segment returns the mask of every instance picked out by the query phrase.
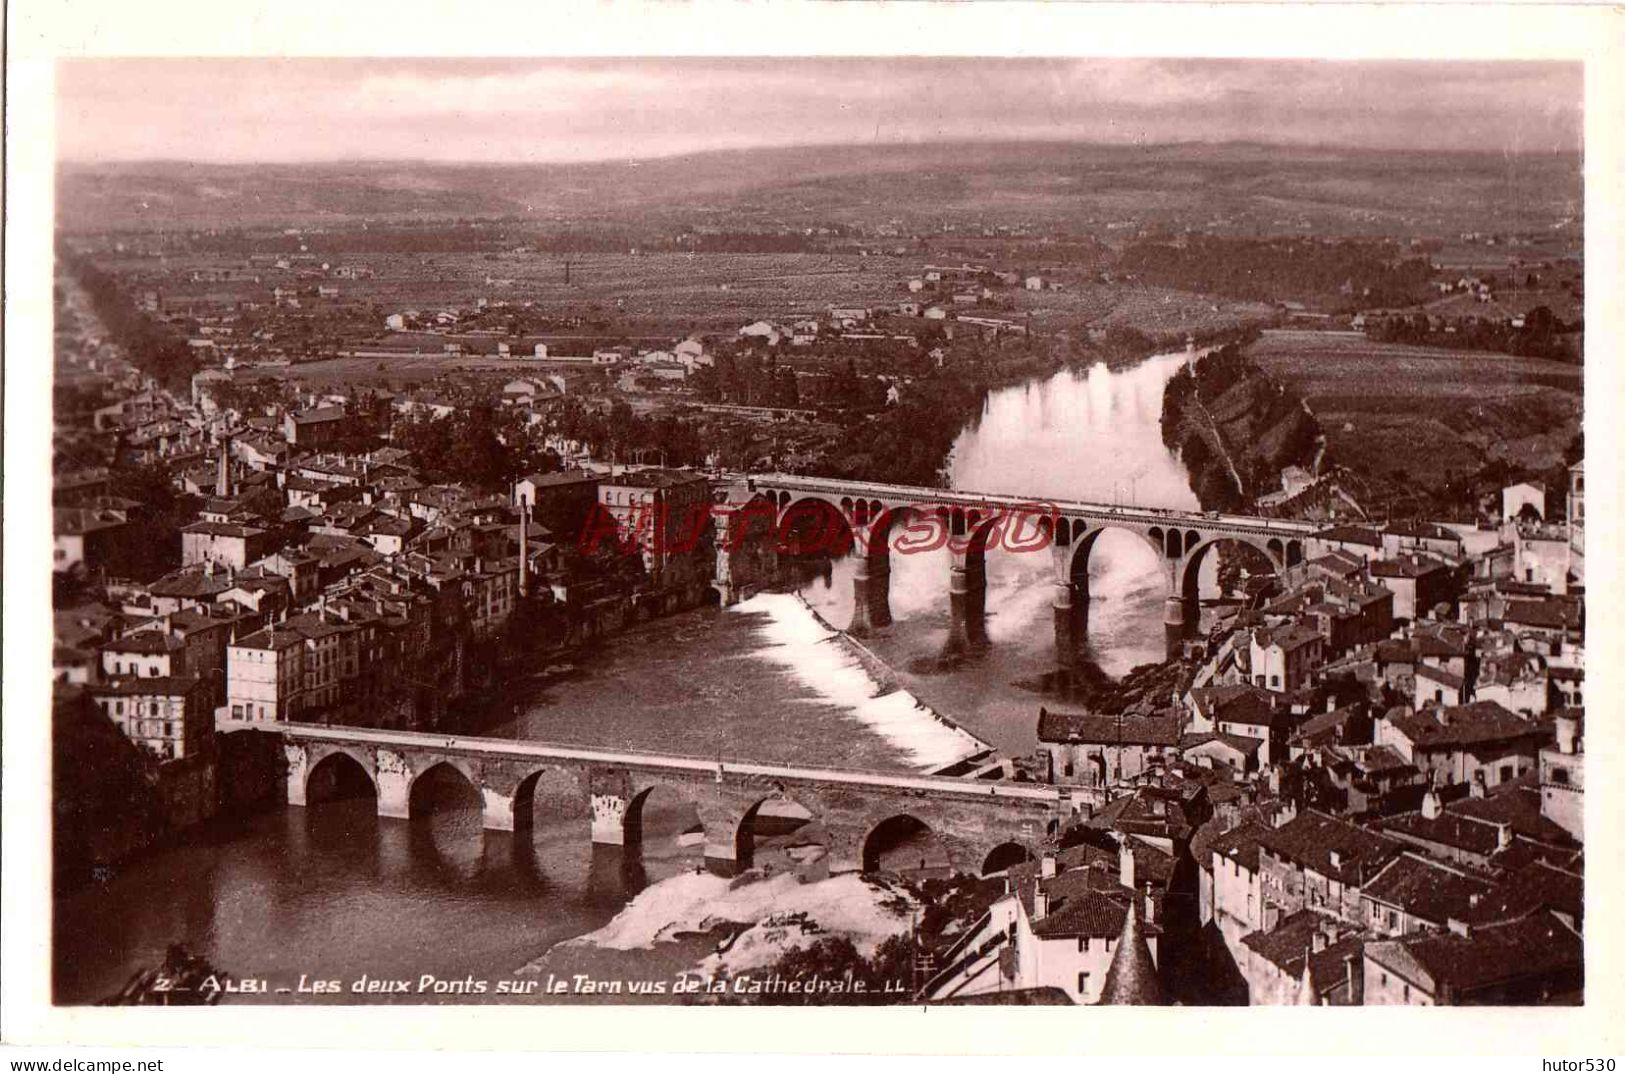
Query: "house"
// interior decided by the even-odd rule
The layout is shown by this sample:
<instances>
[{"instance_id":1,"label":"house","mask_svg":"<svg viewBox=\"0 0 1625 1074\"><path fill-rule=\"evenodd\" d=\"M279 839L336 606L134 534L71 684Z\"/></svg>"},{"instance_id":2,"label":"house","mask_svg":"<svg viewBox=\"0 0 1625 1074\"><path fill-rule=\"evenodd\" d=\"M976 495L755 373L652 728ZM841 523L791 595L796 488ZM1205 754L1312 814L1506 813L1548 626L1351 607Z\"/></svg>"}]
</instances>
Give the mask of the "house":
<instances>
[{"instance_id":1,"label":"house","mask_svg":"<svg viewBox=\"0 0 1625 1074\"><path fill-rule=\"evenodd\" d=\"M1244 954L1238 965L1248 985L1249 1005L1353 1006L1363 1004L1363 952L1367 934L1329 914L1306 909L1280 918L1273 928L1256 930L1242 939L1240 949Z\"/></svg>"},{"instance_id":2,"label":"house","mask_svg":"<svg viewBox=\"0 0 1625 1074\"><path fill-rule=\"evenodd\" d=\"M1136 867L1158 853L1147 847L1131 848L1124 845L1116 856L1089 845L1069 848L1035 862L1012 865L1006 872L1006 893L943 955L943 968L924 985L924 997L933 1002L1010 990L1046 987L1061 989L1076 1003L1093 1004L1111 997L1122 1003L1128 995L1161 995L1156 965L1164 900L1153 882L1136 883Z\"/></svg>"},{"instance_id":3,"label":"house","mask_svg":"<svg viewBox=\"0 0 1625 1074\"><path fill-rule=\"evenodd\" d=\"M1365 1003L1369 1005L1523 1005L1553 1003L1579 1004L1583 982L1583 944L1578 934L1550 911L1543 911L1509 922L1477 926L1452 920L1449 931L1372 942L1365 945Z\"/></svg>"},{"instance_id":4,"label":"house","mask_svg":"<svg viewBox=\"0 0 1625 1074\"><path fill-rule=\"evenodd\" d=\"M1362 890L1364 925L1379 935L1393 937L1426 930L1444 931L1451 919L1468 919L1497 889L1492 879L1473 871L1407 850L1384 865Z\"/></svg>"},{"instance_id":5,"label":"house","mask_svg":"<svg viewBox=\"0 0 1625 1074\"><path fill-rule=\"evenodd\" d=\"M1583 840L1584 822L1584 763L1583 714L1578 710L1566 710L1557 715L1555 742L1539 751L1539 780L1542 816L1559 825L1577 840Z\"/></svg>"},{"instance_id":6,"label":"house","mask_svg":"<svg viewBox=\"0 0 1625 1074\"><path fill-rule=\"evenodd\" d=\"M622 547L641 549L645 569L658 586L695 587L709 579L711 525L709 484L704 475L689 471L651 468L601 478L598 488L598 506L611 522L614 536ZM598 545L597 539L611 534L596 531L583 537L589 544Z\"/></svg>"},{"instance_id":7,"label":"house","mask_svg":"<svg viewBox=\"0 0 1625 1074\"><path fill-rule=\"evenodd\" d=\"M1538 586L1555 595L1566 595L1571 585L1573 552L1570 532L1566 525L1534 522L1517 522L1512 529L1513 553L1513 579L1529 585Z\"/></svg>"},{"instance_id":8,"label":"house","mask_svg":"<svg viewBox=\"0 0 1625 1074\"><path fill-rule=\"evenodd\" d=\"M1500 494L1501 504L1500 516L1503 523L1514 523L1520 520L1542 521L1548 517L1547 490L1542 482L1519 482L1502 489Z\"/></svg>"},{"instance_id":9,"label":"house","mask_svg":"<svg viewBox=\"0 0 1625 1074\"><path fill-rule=\"evenodd\" d=\"M1038 726L1039 747L1048 757L1048 782L1100 787L1134 779L1149 768L1176 754L1180 739L1180 716L1174 712L1157 715L1121 714L1113 715L1053 712L1040 707Z\"/></svg>"},{"instance_id":10,"label":"house","mask_svg":"<svg viewBox=\"0 0 1625 1074\"><path fill-rule=\"evenodd\" d=\"M1466 702L1467 685L1463 677L1446 670L1425 663L1417 666L1414 675L1414 687L1413 706L1418 710L1433 706L1460 706Z\"/></svg>"},{"instance_id":11,"label":"house","mask_svg":"<svg viewBox=\"0 0 1625 1074\"><path fill-rule=\"evenodd\" d=\"M274 550L279 538L273 531L258 527L231 523L201 521L181 528L182 565L219 564L238 571Z\"/></svg>"},{"instance_id":12,"label":"house","mask_svg":"<svg viewBox=\"0 0 1625 1074\"><path fill-rule=\"evenodd\" d=\"M1462 536L1447 528L1433 523L1419 521L1402 521L1390 523L1382 531L1384 555L1390 557L1399 556L1408 553L1420 553L1437 557L1443 557L1452 563L1462 558L1464 543Z\"/></svg>"},{"instance_id":13,"label":"house","mask_svg":"<svg viewBox=\"0 0 1625 1074\"><path fill-rule=\"evenodd\" d=\"M289 412L284 416L282 434L289 444L302 449L327 447L342 440L348 435L348 416L342 407L329 406Z\"/></svg>"},{"instance_id":14,"label":"house","mask_svg":"<svg viewBox=\"0 0 1625 1074\"><path fill-rule=\"evenodd\" d=\"M301 713L305 674L305 637L297 631L279 627L268 627L240 639L227 648L227 708L231 722L271 722L292 720Z\"/></svg>"},{"instance_id":15,"label":"house","mask_svg":"<svg viewBox=\"0 0 1625 1074\"><path fill-rule=\"evenodd\" d=\"M183 639L165 633L147 630L108 640L100 646L102 676L110 678L133 677L144 678L167 677L182 677L193 673L187 664L187 648Z\"/></svg>"},{"instance_id":16,"label":"house","mask_svg":"<svg viewBox=\"0 0 1625 1074\"><path fill-rule=\"evenodd\" d=\"M1257 744L1257 764L1267 766L1286 757L1286 737L1290 729L1290 717L1271 692L1250 683L1196 688L1188 695L1187 703L1192 715L1188 730L1196 733L1211 732L1231 736L1241 744L1239 740Z\"/></svg>"},{"instance_id":17,"label":"house","mask_svg":"<svg viewBox=\"0 0 1625 1074\"><path fill-rule=\"evenodd\" d=\"M1309 540L1309 558L1317 558L1338 551L1357 557L1364 563L1381 556L1383 548L1383 538L1379 531L1365 527L1346 525L1333 527L1315 533Z\"/></svg>"},{"instance_id":18,"label":"house","mask_svg":"<svg viewBox=\"0 0 1625 1074\"><path fill-rule=\"evenodd\" d=\"M99 709L125 736L148 753L162 761L180 760L206 751L213 737L213 712L208 684L201 679L183 676L131 677L115 679L91 688L90 696Z\"/></svg>"},{"instance_id":19,"label":"house","mask_svg":"<svg viewBox=\"0 0 1625 1074\"><path fill-rule=\"evenodd\" d=\"M572 540L581 534L598 500L599 477L584 471L565 470L551 473L530 474L520 478L513 487L512 500L515 506L529 505L535 522L542 528L552 533L565 536Z\"/></svg>"},{"instance_id":20,"label":"house","mask_svg":"<svg viewBox=\"0 0 1625 1074\"><path fill-rule=\"evenodd\" d=\"M128 529L127 516L124 512L82 507L54 507L53 512L53 571L59 573L82 569L89 571L104 571L117 568L122 561L125 538Z\"/></svg>"},{"instance_id":21,"label":"house","mask_svg":"<svg viewBox=\"0 0 1625 1074\"><path fill-rule=\"evenodd\" d=\"M1472 782L1468 796L1445 804L1437 790L1430 789L1422 798L1420 809L1391 814L1374 822L1385 835L1426 852L1429 856L1479 869L1523 865L1538 859L1562 865L1572 860L1580 848L1568 831L1544 815L1537 773L1532 773L1489 789L1481 779Z\"/></svg>"},{"instance_id":22,"label":"house","mask_svg":"<svg viewBox=\"0 0 1625 1074\"><path fill-rule=\"evenodd\" d=\"M1260 889L1265 903L1264 928L1273 928L1272 911L1282 916L1307 909L1320 911L1354 924L1361 921L1363 888L1389 860L1401 853L1404 846L1395 839L1311 808L1280 827L1268 830L1259 837Z\"/></svg>"},{"instance_id":23,"label":"house","mask_svg":"<svg viewBox=\"0 0 1625 1074\"><path fill-rule=\"evenodd\" d=\"M1261 628L1253 631L1250 646L1250 666L1254 686L1277 692L1291 692L1304 687L1325 660L1325 639L1319 630L1308 623L1294 620L1276 627Z\"/></svg>"},{"instance_id":24,"label":"house","mask_svg":"<svg viewBox=\"0 0 1625 1074\"><path fill-rule=\"evenodd\" d=\"M1199 879L1202 920L1214 920L1226 937L1239 942L1241 937L1265 927L1263 876L1260 864L1261 840L1271 829L1265 824L1248 821L1221 835L1210 843L1207 858L1198 862L1202 869Z\"/></svg>"},{"instance_id":25,"label":"house","mask_svg":"<svg viewBox=\"0 0 1625 1074\"><path fill-rule=\"evenodd\" d=\"M1439 785L1469 784L1480 778L1488 788L1509 781L1536 767L1538 750L1551 738L1551 727L1529 721L1494 702L1480 701L1465 705L1433 707L1416 713L1394 708L1376 721L1374 743L1389 746Z\"/></svg>"},{"instance_id":26,"label":"house","mask_svg":"<svg viewBox=\"0 0 1625 1074\"><path fill-rule=\"evenodd\" d=\"M1406 553L1392 557L1369 562L1368 569L1373 580L1394 593L1393 619L1407 621L1426 616L1436 604L1453 602L1457 593L1453 573L1440 561L1419 553Z\"/></svg>"}]
</instances>

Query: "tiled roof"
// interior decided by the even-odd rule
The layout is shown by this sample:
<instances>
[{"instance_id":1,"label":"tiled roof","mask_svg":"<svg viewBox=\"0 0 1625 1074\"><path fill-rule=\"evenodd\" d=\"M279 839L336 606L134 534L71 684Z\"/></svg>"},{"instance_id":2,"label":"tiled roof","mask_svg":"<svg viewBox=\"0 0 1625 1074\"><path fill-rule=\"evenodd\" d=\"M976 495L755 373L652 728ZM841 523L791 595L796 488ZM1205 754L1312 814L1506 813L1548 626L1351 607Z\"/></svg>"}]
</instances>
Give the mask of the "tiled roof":
<instances>
[{"instance_id":1,"label":"tiled roof","mask_svg":"<svg viewBox=\"0 0 1625 1074\"><path fill-rule=\"evenodd\" d=\"M1445 568L1441 562L1424 555L1412 554L1374 561L1368 567L1370 574L1375 577L1415 578Z\"/></svg>"},{"instance_id":2,"label":"tiled roof","mask_svg":"<svg viewBox=\"0 0 1625 1074\"><path fill-rule=\"evenodd\" d=\"M1262 840L1272 829L1261 823L1249 821L1217 837L1210 844L1211 853L1226 860L1234 861L1250 872L1257 873L1259 869L1259 850ZM1210 860L1201 864L1211 864Z\"/></svg>"},{"instance_id":3,"label":"tiled roof","mask_svg":"<svg viewBox=\"0 0 1625 1074\"><path fill-rule=\"evenodd\" d=\"M1550 728L1528 721L1493 701L1479 701L1465 705L1444 707L1407 715L1389 715L1389 721L1419 749L1447 749L1514 742L1549 735Z\"/></svg>"},{"instance_id":4,"label":"tiled roof","mask_svg":"<svg viewBox=\"0 0 1625 1074\"><path fill-rule=\"evenodd\" d=\"M1504 622L1520 625L1552 629L1572 629L1581 626L1581 617L1576 607L1568 601L1552 599L1533 601L1508 601L1502 616Z\"/></svg>"},{"instance_id":5,"label":"tiled roof","mask_svg":"<svg viewBox=\"0 0 1625 1074\"><path fill-rule=\"evenodd\" d=\"M1173 746L1179 742L1180 722L1178 715L1151 716L1130 714L1112 715L1061 712L1040 708L1038 737L1041 741L1054 743L1075 742L1087 744L1117 744L1151 746Z\"/></svg>"},{"instance_id":6,"label":"tiled roof","mask_svg":"<svg viewBox=\"0 0 1625 1074\"><path fill-rule=\"evenodd\" d=\"M1466 993L1534 977L1580 969L1584 948L1580 937L1551 913L1539 913L1513 922L1472 928L1469 935L1446 932L1371 943L1367 948L1368 955L1380 964L1402 971L1406 960L1420 967L1435 982Z\"/></svg>"},{"instance_id":7,"label":"tiled roof","mask_svg":"<svg viewBox=\"0 0 1625 1074\"><path fill-rule=\"evenodd\" d=\"M181 639L156 630L143 630L133 634L113 639L101 646L104 652L148 654L155 655L171 653L185 648L185 642Z\"/></svg>"},{"instance_id":8,"label":"tiled roof","mask_svg":"<svg viewBox=\"0 0 1625 1074\"><path fill-rule=\"evenodd\" d=\"M1400 852L1401 844L1381 834L1314 810L1307 810L1291 821L1260 836L1260 845L1278 856L1344 883L1358 885L1374 874L1378 868Z\"/></svg>"},{"instance_id":9,"label":"tiled roof","mask_svg":"<svg viewBox=\"0 0 1625 1074\"><path fill-rule=\"evenodd\" d=\"M1496 890L1493 882L1407 851L1390 862L1362 888L1362 895L1398 908L1442 928L1450 917L1462 918Z\"/></svg>"},{"instance_id":10,"label":"tiled roof","mask_svg":"<svg viewBox=\"0 0 1625 1074\"><path fill-rule=\"evenodd\" d=\"M1333 541L1345 543L1355 543L1379 548L1382 542L1380 533L1375 530L1353 526L1337 526L1313 534L1315 538L1325 541Z\"/></svg>"},{"instance_id":11,"label":"tiled roof","mask_svg":"<svg viewBox=\"0 0 1625 1074\"><path fill-rule=\"evenodd\" d=\"M1314 910L1304 909L1281 918L1274 929L1255 931L1243 937L1241 942L1275 966L1287 977L1299 978L1304 972L1306 954L1308 955L1311 975L1323 983L1346 977L1345 959L1349 956L1361 957L1367 937L1334 917ZM1314 950L1316 933L1322 936L1322 950Z\"/></svg>"}]
</instances>

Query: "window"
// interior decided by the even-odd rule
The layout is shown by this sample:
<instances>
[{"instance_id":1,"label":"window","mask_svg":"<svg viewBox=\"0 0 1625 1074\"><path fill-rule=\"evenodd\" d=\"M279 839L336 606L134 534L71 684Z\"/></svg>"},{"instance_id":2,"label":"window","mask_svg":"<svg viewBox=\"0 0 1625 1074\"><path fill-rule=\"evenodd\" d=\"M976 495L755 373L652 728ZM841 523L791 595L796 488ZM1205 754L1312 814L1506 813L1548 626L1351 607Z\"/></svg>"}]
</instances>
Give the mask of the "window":
<instances>
[{"instance_id":1,"label":"window","mask_svg":"<svg viewBox=\"0 0 1625 1074\"><path fill-rule=\"evenodd\" d=\"M1270 675L1270 683L1271 687L1278 687L1280 684L1280 675Z\"/></svg>"},{"instance_id":2,"label":"window","mask_svg":"<svg viewBox=\"0 0 1625 1074\"><path fill-rule=\"evenodd\" d=\"M1077 990L1080 995L1087 995L1089 973L1081 971L1078 975Z\"/></svg>"},{"instance_id":3,"label":"window","mask_svg":"<svg viewBox=\"0 0 1625 1074\"><path fill-rule=\"evenodd\" d=\"M241 719L243 716L243 704L234 704L232 707L232 715L234 719Z\"/></svg>"},{"instance_id":4,"label":"window","mask_svg":"<svg viewBox=\"0 0 1625 1074\"><path fill-rule=\"evenodd\" d=\"M148 669L149 677L158 677L160 669L155 664Z\"/></svg>"},{"instance_id":5,"label":"window","mask_svg":"<svg viewBox=\"0 0 1625 1074\"><path fill-rule=\"evenodd\" d=\"M1410 986L1407 984L1403 986L1403 998L1408 1003L1410 999Z\"/></svg>"},{"instance_id":6,"label":"window","mask_svg":"<svg viewBox=\"0 0 1625 1074\"><path fill-rule=\"evenodd\" d=\"M114 672L117 676L123 673L123 666L122 661L115 660L114 665Z\"/></svg>"},{"instance_id":7,"label":"window","mask_svg":"<svg viewBox=\"0 0 1625 1074\"><path fill-rule=\"evenodd\" d=\"M1512 765L1502 765L1499 770L1500 780L1503 782L1513 779L1514 769Z\"/></svg>"},{"instance_id":8,"label":"window","mask_svg":"<svg viewBox=\"0 0 1625 1074\"><path fill-rule=\"evenodd\" d=\"M167 737L173 737L174 734L172 721L165 721L164 726L164 735Z\"/></svg>"}]
</instances>

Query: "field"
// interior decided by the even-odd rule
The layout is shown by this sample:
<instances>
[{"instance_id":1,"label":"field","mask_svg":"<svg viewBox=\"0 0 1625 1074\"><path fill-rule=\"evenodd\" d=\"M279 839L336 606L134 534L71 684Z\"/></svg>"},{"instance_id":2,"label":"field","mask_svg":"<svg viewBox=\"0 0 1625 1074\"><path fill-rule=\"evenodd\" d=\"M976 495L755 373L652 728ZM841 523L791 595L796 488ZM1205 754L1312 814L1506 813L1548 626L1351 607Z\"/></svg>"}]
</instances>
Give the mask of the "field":
<instances>
[{"instance_id":1,"label":"field","mask_svg":"<svg viewBox=\"0 0 1625 1074\"><path fill-rule=\"evenodd\" d=\"M1502 459L1515 469L1541 471L1561 464L1563 453L1580 429L1584 378L1580 367L1538 359L1371 342L1352 335L1305 332L1271 332L1248 348L1248 353L1266 373L1296 389L1316 414L1328 437L1327 461L1370 477L1439 488L1448 474L1471 475L1492 459Z\"/></svg>"}]
</instances>

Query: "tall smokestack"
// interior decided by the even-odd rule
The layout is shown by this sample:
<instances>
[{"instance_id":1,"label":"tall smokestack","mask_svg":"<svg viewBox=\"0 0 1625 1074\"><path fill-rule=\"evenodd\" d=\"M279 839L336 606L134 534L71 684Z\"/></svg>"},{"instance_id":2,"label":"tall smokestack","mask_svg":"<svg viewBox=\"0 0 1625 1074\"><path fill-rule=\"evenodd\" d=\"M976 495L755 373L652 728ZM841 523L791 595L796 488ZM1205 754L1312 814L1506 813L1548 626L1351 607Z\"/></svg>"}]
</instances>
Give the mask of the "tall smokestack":
<instances>
[{"instance_id":1,"label":"tall smokestack","mask_svg":"<svg viewBox=\"0 0 1625 1074\"><path fill-rule=\"evenodd\" d=\"M521 496L520 500L521 514L519 529L519 549L518 587L521 598L528 596L528 535L529 501L527 496Z\"/></svg>"},{"instance_id":2,"label":"tall smokestack","mask_svg":"<svg viewBox=\"0 0 1625 1074\"><path fill-rule=\"evenodd\" d=\"M232 495L229 459L230 436L224 436L220 439L217 466L216 496L220 498L228 498Z\"/></svg>"}]
</instances>

